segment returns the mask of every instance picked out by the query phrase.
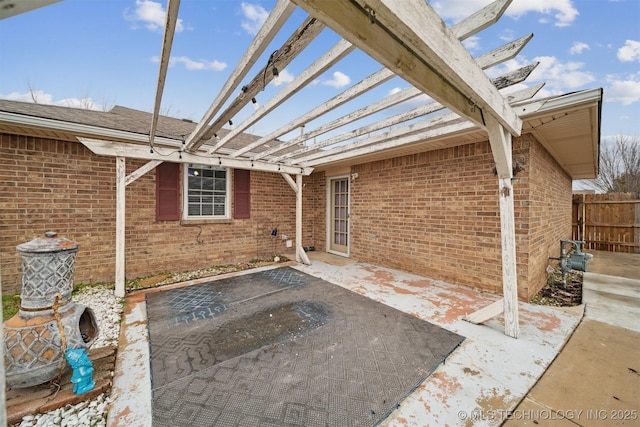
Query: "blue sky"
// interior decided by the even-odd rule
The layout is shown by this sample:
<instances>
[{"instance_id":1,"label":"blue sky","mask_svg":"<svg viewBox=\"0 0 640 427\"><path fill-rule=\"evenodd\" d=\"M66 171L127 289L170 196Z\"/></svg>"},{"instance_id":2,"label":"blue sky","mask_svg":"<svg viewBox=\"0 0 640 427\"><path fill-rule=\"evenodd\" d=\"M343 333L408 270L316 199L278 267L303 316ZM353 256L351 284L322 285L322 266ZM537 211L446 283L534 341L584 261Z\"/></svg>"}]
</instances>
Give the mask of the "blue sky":
<instances>
[{"instance_id":1,"label":"blue sky","mask_svg":"<svg viewBox=\"0 0 640 427\"><path fill-rule=\"evenodd\" d=\"M144 0L66 0L0 21L0 98L96 109L108 109L117 105L149 111L153 109L166 3ZM547 82L539 97L599 87L605 88L601 135L606 142L617 135L640 136L640 0L514 0L504 17L496 24L464 42L473 56L478 56L516 38L534 32L534 37L517 58L487 71L491 78L535 61L541 63L524 85ZM233 0L182 0L172 54L161 110L163 114L199 121L230 74L276 0L237 1ZM336 95L381 67L361 52L355 52L320 76L308 88L288 101L265 121L252 126L248 131L261 135ZM281 73L279 84L283 85L305 69L340 38L326 29L312 44ZM431 5L449 25L487 5L491 0L431 0ZM247 83L267 61L269 54L280 46L307 15L299 8L246 78ZM363 105L409 85L396 78L357 100ZM272 82L256 97L261 104L280 88ZM353 105L334 111L323 122L358 108ZM241 120L251 113L249 106L236 119Z\"/></svg>"}]
</instances>

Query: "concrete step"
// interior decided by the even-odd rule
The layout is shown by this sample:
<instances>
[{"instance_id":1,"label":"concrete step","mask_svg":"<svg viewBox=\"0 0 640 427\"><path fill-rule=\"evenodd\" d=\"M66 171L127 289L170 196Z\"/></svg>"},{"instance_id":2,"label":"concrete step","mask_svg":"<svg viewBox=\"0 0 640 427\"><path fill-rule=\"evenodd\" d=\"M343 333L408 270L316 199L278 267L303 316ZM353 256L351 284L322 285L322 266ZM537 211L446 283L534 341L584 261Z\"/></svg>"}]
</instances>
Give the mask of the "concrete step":
<instances>
[{"instance_id":1,"label":"concrete step","mask_svg":"<svg viewBox=\"0 0 640 427\"><path fill-rule=\"evenodd\" d=\"M592 273L585 273L583 280L583 302L585 306L585 317L612 325L621 327L635 331L640 331L640 280L631 279Z\"/></svg>"},{"instance_id":2,"label":"concrete step","mask_svg":"<svg viewBox=\"0 0 640 427\"><path fill-rule=\"evenodd\" d=\"M585 272L583 278L583 289L604 293L608 293L627 297L635 299L640 299L640 280L631 279L594 273Z\"/></svg>"}]
</instances>

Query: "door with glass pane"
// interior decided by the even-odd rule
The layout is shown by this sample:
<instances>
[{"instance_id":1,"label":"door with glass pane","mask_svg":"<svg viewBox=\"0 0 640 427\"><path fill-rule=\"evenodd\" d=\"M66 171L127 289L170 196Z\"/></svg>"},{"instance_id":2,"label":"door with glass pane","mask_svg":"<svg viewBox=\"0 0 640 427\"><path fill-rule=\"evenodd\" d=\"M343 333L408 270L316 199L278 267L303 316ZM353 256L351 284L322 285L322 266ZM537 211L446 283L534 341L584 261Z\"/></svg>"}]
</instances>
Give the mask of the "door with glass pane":
<instances>
[{"instance_id":1,"label":"door with glass pane","mask_svg":"<svg viewBox=\"0 0 640 427\"><path fill-rule=\"evenodd\" d=\"M348 255L349 233L349 181L348 177L329 179L330 188L329 213L330 211L329 244L329 251L345 255Z\"/></svg>"}]
</instances>

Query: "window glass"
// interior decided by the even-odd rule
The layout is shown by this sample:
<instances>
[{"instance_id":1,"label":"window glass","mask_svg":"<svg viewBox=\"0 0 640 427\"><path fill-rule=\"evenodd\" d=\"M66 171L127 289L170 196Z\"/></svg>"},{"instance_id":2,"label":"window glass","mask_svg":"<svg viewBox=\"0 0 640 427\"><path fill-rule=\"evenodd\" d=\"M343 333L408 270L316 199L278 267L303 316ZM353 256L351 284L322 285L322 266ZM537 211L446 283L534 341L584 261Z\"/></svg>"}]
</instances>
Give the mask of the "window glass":
<instances>
[{"instance_id":1,"label":"window glass","mask_svg":"<svg viewBox=\"0 0 640 427\"><path fill-rule=\"evenodd\" d=\"M185 210L189 218L224 218L228 216L227 212L228 202L228 172L226 168L222 168L204 165L190 164L186 170L187 176L185 181L187 197L185 198L187 205Z\"/></svg>"}]
</instances>

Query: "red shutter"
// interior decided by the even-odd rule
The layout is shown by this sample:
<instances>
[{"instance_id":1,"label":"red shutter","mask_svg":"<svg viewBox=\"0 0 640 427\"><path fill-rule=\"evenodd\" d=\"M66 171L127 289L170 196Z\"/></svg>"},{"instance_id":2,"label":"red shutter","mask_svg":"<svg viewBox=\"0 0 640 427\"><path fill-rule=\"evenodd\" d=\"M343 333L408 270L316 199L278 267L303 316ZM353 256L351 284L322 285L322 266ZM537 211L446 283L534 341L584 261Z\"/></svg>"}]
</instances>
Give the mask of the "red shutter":
<instances>
[{"instance_id":1,"label":"red shutter","mask_svg":"<svg viewBox=\"0 0 640 427\"><path fill-rule=\"evenodd\" d=\"M250 218L250 212L251 208L250 201L250 170L244 170L234 169L234 219L241 219Z\"/></svg>"},{"instance_id":2,"label":"red shutter","mask_svg":"<svg viewBox=\"0 0 640 427\"><path fill-rule=\"evenodd\" d=\"M175 221L180 219L180 164L163 162L156 169L156 221Z\"/></svg>"}]
</instances>

